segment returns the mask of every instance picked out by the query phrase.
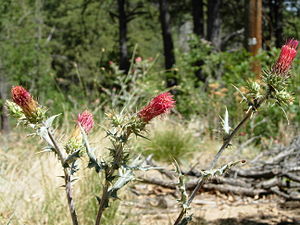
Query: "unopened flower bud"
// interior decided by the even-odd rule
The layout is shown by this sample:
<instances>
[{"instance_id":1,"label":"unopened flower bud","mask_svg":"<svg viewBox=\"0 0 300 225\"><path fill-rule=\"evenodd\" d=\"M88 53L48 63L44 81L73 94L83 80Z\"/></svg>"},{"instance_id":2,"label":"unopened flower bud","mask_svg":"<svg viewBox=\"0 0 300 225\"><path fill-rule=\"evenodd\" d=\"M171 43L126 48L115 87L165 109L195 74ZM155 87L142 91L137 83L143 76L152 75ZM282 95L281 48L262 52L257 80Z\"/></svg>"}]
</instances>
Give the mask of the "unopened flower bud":
<instances>
[{"instance_id":1,"label":"unopened flower bud","mask_svg":"<svg viewBox=\"0 0 300 225\"><path fill-rule=\"evenodd\" d=\"M82 126L86 133L89 133L92 128L93 128L94 124L93 116L89 111L85 110L83 113L79 114L78 113L77 123L81 125Z\"/></svg>"},{"instance_id":2,"label":"unopened flower bud","mask_svg":"<svg viewBox=\"0 0 300 225\"><path fill-rule=\"evenodd\" d=\"M279 58L275 64L272 69L272 72L278 75L284 76L288 75L289 70L291 67L293 61L297 54L297 47L299 43L297 40L292 40L294 39L290 40L286 43L286 44L282 46Z\"/></svg>"},{"instance_id":3,"label":"unopened flower bud","mask_svg":"<svg viewBox=\"0 0 300 225\"><path fill-rule=\"evenodd\" d=\"M86 133L88 134L93 127L94 125L93 115L88 111L86 110L80 114L78 114L76 127L75 128L72 133L72 134L65 147L67 153L72 153L76 151L81 149L83 147L82 144L82 137L79 125L83 128Z\"/></svg>"},{"instance_id":4,"label":"unopened flower bud","mask_svg":"<svg viewBox=\"0 0 300 225\"><path fill-rule=\"evenodd\" d=\"M29 119L36 117L38 110L37 102L35 101L27 90L21 86L15 86L11 89L11 93L13 101L14 102L21 107L23 111L25 116Z\"/></svg>"},{"instance_id":5,"label":"unopened flower bud","mask_svg":"<svg viewBox=\"0 0 300 225\"><path fill-rule=\"evenodd\" d=\"M169 92L165 92L152 99L150 103L141 110L138 113L138 117L144 122L148 122L155 117L167 112L174 107L175 107L175 101L173 98L173 94L172 96Z\"/></svg>"},{"instance_id":6,"label":"unopened flower bud","mask_svg":"<svg viewBox=\"0 0 300 225\"><path fill-rule=\"evenodd\" d=\"M136 59L135 57L135 62L138 63L139 63L143 60L142 59L141 57L137 57Z\"/></svg>"}]
</instances>

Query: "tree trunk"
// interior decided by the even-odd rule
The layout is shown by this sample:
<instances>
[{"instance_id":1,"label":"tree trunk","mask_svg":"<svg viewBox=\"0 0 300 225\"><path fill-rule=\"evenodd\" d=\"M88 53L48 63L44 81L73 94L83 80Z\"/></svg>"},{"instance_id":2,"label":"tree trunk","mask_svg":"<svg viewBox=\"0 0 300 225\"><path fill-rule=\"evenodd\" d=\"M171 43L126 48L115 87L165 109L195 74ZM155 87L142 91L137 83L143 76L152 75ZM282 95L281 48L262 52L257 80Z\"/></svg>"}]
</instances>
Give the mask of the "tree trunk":
<instances>
[{"instance_id":1,"label":"tree trunk","mask_svg":"<svg viewBox=\"0 0 300 225\"><path fill-rule=\"evenodd\" d=\"M203 7L203 0L192 0L192 7L193 25L194 25L193 30L194 34L200 38L203 38L204 36L204 25L203 20L204 22Z\"/></svg>"},{"instance_id":2,"label":"tree trunk","mask_svg":"<svg viewBox=\"0 0 300 225\"><path fill-rule=\"evenodd\" d=\"M262 47L262 0L249 0L248 11L248 49L252 56L253 56L257 55L259 51ZM261 70L261 66L259 61L254 61L252 64L252 70L256 75L258 77L260 76Z\"/></svg>"},{"instance_id":3,"label":"tree trunk","mask_svg":"<svg viewBox=\"0 0 300 225\"><path fill-rule=\"evenodd\" d=\"M280 49L283 43L283 0L275 0L274 5L274 22L275 38L275 46Z\"/></svg>"},{"instance_id":4,"label":"tree trunk","mask_svg":"<svg viewBox=\"0 0 300 225\"><path fill-rule=\"evenodd\" d=\"M118 7L119 17L118 15L119 23L119 47L120 53L119 51L120 57L120 67L119 65L120 70L122 70L126 73L128 72L130 64L129 63L128 55L127 42L127 16L125 10L125 0L118 0Z\"/></svg>"},{"instance_id":5,"label":"tree trunk","mask_svg":"<svg viewBox=\"0 0 300 225\"><path fill-rule=\"evenodd\" d=\"M193 31L195 35L199 38L204 38L204 23L203 4L203 0L192 0L192 6L193 26ZM195 70L195 75L199 81L205 83L207 78L202 72L202 68L200 67L204 64L203 60L200 60L198 61L194 64L200 68L196 71Z\"/></svg>"},{"instance_id":6,"label":"tree trunk","mask_svg":"<svg viewBox=\"0 0 300 225\"><path fill-rule=\"evenodd\" d=\"M164 49L165 65L165 69L168 70L172 69L175 63L174 47L173 42L171 31L170 22L170 15L168 11L168 0L159 0L160 20L162 31L163 43ZM176 78L172 75L172 71L169 72L171 72L167 79L167 87L169 87L173 86L177 84L177 82Z\"/></svg>"},{"instance_id":7,"label":"tree trunk","mask_svg":"<svg viewBox=\"0 0 300 225\"><path fill-rule=\"evenodd\" d=\"M220 49L221 47L221 19L220 10L222 2L222 0L210 0L208 1L207 20L207 40L211 42L215 47L216 49Z\"/></svg>"},{"instance_id":8,"label":"tree trunk","mask_svg":"<svg viewBox=\"0 0 300 225\"><path fill-rule=\"evenodd\" d=\"M271 45L273 37L273 24L274 19L273 4L273 0L269 0L265 3L265 7L263 4L263 7L268 8L267 21L268 21L267 26L268 31L265 35L264 33L264 39L266 50L270 50L271 49Z\"/></svg>"},{"instance_id":9,"label":"tree trunk","mask_svg":"<svg viewBox=\"0 0 300 225\"><path fill-rule=\"evenodd\" d=\"M5 106L5 102L7 98L7 83L5 78L3 74L2 68L0 66L0 119L1 123L0 130L4 132L2 133L8 133L9 131L9 125L8 114L7 110Z\"/></svg>"}]
</instances>

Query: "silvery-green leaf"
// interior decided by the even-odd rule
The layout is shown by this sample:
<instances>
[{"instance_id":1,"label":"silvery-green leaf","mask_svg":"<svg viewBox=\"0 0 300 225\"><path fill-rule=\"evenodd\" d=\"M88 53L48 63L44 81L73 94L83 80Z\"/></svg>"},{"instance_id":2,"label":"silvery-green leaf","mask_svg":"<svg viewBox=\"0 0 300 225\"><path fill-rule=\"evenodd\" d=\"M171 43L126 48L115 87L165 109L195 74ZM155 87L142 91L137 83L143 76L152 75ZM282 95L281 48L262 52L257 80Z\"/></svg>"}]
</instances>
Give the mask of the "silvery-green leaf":
<instances>
[{"instance_id":1,"label":"silvery-green leaf","mask_svg":"<svg viewBox=\"0 0 300 225\"><path fill-rule=\"evenodd\" d=\"M121 189L123 187L129 182L134 179L134 176L132 170L127 170L123 167L124 168L120 168L119 173L119 177L117 181L114 184L108 191L109 195L114 198L117 198L117 191Z\"/></svg>"},{"instance_id":2,"label":"silvery-green leaf","mask_svg":"<svg viewBox=\"0 0 300 225\"><path fill-rule=\"evenodd\" d=\"M230 169L235 166L239 164L245 163L245 161L243 160L237 160L239 161L228 162L230 163L226 164L220 168L216 169L200 171L200 172L202 175L202 176L207 178L207 177L223 175L225 173Z\"/></svg>"},{"instance_id":3,"label":"silvery-green leaf","mask_svg":"<svg viewBox=\"0 0 300 225\"><path fill-rule=\"evenodd\" d=\"M225 134L229 134L230 132L231 127L229 125L229 116L228 111L226 106L225 109L224 119L221 118L222 122L222 126Z\"/></svg>"},{"instance_id":4,"label":"silvery-green leaf","mask_svg":"<svg viewBox=\"0 0 300 225\"><path fill-rule=\"evenodd\" d=\"M55 148L55 147L50 137L49 136L48 132L48 128L44 126L40 127L37 131L37 135L38 135L46 141L51 147Z\"/></svg>"},{"instance_id":5,"label":"silvery-green leaf","mask_svg":"<svg viewBox=\"0 0 300 225\"><path fill-rule=\"evenodd\" d=\"M57 117L61 115L62 114L59 114L52 116L45 121L44 124L47 128L50 128L51 127L53 122L56 118Z\"/></svg>"},{"instance_id":6,"label":"silvery-green leaf","mask_svg":"<svg viewBox=\"0 0 300 225\"><path fill-rule=\"evenodd\" d=\"M139 156L138 156L131 162L129 166L122 166L119 170L119 177L117 181L114 184L108 191L111 197L116 198L117 198L117 191L121 189L123 187L129 182L133 180L135 178L132 167L133 168L137 168L145 161Z\"/></svg>"},{"instance_id":7,"label":"silvery-green leaf","mask_svg":"<svg viewBox=\"0 0 300 225\"><path fill-rule=\"evenodd\" d=\"M71 169L71 175L74 175L79 169L79 167L77 161L73 161L70 167Z\"/></svg>"},{"instance_id":8,"label":"silvery-green leaf","mask_svg":"<svg viewBox=\"0 0 300 225\"><path fill-rule=\"evenodd\" d=\"M65 163L67 164L79 158L80 158L80 149L67 156L66 160L65 158Z\"/></svg>"},{"instance_id":9,"label":"silvery-green leaf","mask_svg":"<svg viewBox=\"0 0 300 225\"><path fill-rule=\"evenodd\" d=\"M38 154L40 153L49 152L55 152L54 148L51 146L46 146L42 148L42 151L39 151Z\"/></svg>"},{"instance_id":10,"label":"silvery-green leaf","mask_svg":"<svg viewBox=\"0 0 300 225\"><path fill-rule=\"evenodd\" d=\"M87 136L83 128L80 126L82 136L83 144L85 147L87 154L89 158L89 162L88 166L89 168L93 168L93 166L98 174L104 167L103 163L99 163L94 153L94 150L90 147Z\"/></svg>"}]
</instances>

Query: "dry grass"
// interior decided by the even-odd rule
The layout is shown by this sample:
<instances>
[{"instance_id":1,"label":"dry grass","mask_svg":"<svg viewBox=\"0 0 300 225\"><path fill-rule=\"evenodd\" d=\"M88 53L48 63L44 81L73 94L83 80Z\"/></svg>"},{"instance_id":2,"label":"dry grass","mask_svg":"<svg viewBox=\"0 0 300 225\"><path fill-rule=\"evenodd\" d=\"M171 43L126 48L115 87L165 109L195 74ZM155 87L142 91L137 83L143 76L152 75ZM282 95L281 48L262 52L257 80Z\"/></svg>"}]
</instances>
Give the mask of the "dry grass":
<instances>
[{"instance_id":1,"label":"dry grass","mask_svg":"<svg viewBox=\"0 0 300 225\"><path fill-rule=\"evenodd\" d=\"M62 173L59 162L52 153L38 153L43 146L43 142L36 137L26 137L27 133L23 130L16 130L8 136L0 136L0 225L6 225L11 219L11 224L16 225L67 225L71 223L65 197L64 188L61 187L63 181L60 177ZM86 168L87 160L84 156L80 161L81 165L81 169L78 173L79 181L74 185L76 204L81 224L85 225L93 223L96 214L97 206L97 202L95 196L101 194L101 180L94 171ZM200 122L193 121L184 125L175 124L180 131L189 134L193 134L197 145L193 152L193 158L182 165L189 167L197 164L202 170L212 158L221 143L220 141L212 140L208 137L202 137L203 129ZM135 215L136 211L135 205L120 211L119 205L120 201L116 201L104 216L104 224L110 225L119 224L140 224L139 217ZM90 136L90 141L93 146L97 146L97 153L103 156L107 153L108 140L104 138L106 134L99 129ZM226 151L224 157L226 161L231 159L233 155L239 157L247 155L252 156L256 154L252 147L247 147L240 156L232 153L236 153L236 148ZM170 128L168 124L174 122L157 120L148 129L156 129L160 131ZM129 197L125 190L122 194L124 199ZM64 126L65 130L71 130L73 126ZM60 140L65 140L67 137L60 136Z\"/></svg>"},{"instance_id":2,"label":"dry grass","mask_svg":"<svg viewBox=\"0 0 300 225\"><path fill-rule=\"evenodd\" d=\"M52 225L65 225L70 224L69 212L67 207L63 185L63 179L59 176L63 175L59 162L52 153L38 153L43 146L43 142L36 137L26 137L25 131L16 131L7 136L2 136L0 140L1 144L0 149L0 224L6 224L10 221L13 225L40 225L45 224ZM97 203L95 196L100 194L101 190L101 184L100 179L96 173L86 167L87 164L85 156L80 161L81 165L81 169L78 175L80 179L74 186L74 193L79 216L81 219L82 224L91 224L96 214ZM98 132L91 137L91 142L97 144L100 152L104 149L103 140L104 133ZM113 222L110 217L114 217L117 205L106 213L106 220Z\"/></svg>"}]
</instances>

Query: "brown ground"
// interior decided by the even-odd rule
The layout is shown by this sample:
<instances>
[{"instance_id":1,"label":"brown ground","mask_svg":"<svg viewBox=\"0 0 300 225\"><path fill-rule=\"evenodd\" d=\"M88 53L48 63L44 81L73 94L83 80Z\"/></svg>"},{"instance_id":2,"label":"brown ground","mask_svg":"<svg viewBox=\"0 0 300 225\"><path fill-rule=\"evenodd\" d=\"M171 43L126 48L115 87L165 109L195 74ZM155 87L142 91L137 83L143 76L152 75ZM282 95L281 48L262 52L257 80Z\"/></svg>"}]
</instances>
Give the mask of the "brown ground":
<instances>
[{"instance_id":1,"label":"brown ground","mask_svg":"<svg viewBox=\"0 0 300 225\"><path fill-rule=\"evenodd\" d=\"M234 224L241 225L264 225L275 224L279 225L290 224L300 224L300 202L282 202L282 200L276 197L271 197L259 199L248 198L217 193L202 193L196 197L192 206L191 212L195 216L191 224L196 225L205 225L209 224L220 225ZM164 189L150 185L144 185L140 184L133 187L133 192L140 195L128 196L128 201L122 201L121 207L121 211L125 212L130 215L126 220L127 225L129 221L140 221L139 225L171 225L179 212L177 203L170 190Z\"/></svg>"}]
</instances>

